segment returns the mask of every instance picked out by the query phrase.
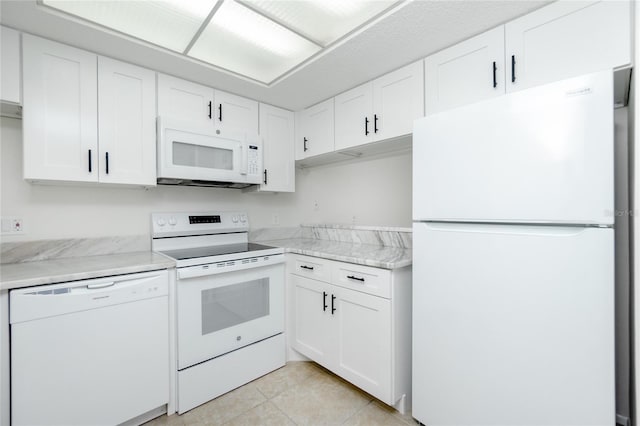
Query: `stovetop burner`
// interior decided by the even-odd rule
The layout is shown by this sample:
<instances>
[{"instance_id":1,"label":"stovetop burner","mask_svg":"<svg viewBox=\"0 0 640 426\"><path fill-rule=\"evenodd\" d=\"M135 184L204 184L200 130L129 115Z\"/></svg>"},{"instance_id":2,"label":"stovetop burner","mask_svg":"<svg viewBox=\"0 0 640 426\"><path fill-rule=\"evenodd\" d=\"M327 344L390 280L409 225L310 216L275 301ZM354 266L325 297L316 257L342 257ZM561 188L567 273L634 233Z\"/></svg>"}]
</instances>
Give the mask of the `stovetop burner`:
<instances>
[{"instance_id":1,"label":"stovetop burner","mask_svg":"<svg viewBox=\"0 0 640 426\"><path fill-rule=\"evenodd\" d=\"M237 244L232 244L212 246L163 251L162 253L177 260L183 260L209 257L240 253L255 254L260 254L253 252L258 252L264 250L274 249L275 247L252 243L235 243Z\"/></svg>"}]
</instances>

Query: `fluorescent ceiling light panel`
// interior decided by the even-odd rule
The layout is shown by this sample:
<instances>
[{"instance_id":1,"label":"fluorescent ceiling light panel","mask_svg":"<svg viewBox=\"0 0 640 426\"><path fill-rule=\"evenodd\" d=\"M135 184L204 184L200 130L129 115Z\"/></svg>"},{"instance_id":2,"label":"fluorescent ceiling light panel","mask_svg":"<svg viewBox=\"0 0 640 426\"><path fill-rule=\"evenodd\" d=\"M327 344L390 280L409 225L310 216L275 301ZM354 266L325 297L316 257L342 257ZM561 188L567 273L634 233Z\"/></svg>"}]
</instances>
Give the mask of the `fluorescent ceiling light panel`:
<instances>
[{"instance_id":1,"label":"fluorescent ceiling light panel","mask_svg":"<svg viewBox=\"0 0 640 426\"><path fill-rule=\"evenodd\" d=\"M269 83L320 50L320 47L273 21L231 0L226 0L217 11L208 25L193 46L188 55L265 83Z\"/></svg>"},{"instance_id":2,"label":"fluorescent ceiling light panel","mask_svg":"<svg viewBox=\"0 0 640 426\"><path fill-rule=\"evenodd\" d=\"M216 3L216 0L175 0L153 1L129 0L41 0L45 5L149 42L181 53L185 50Z\"/></svg>"},{"instance_id":3,"label":"fluorescent ceiling light panel","mask_svg":"<svg viewBox=\"0 0 640 426\"><path fill-rule=\"evenodd\" d=\"M37 0L41 4L142 40L267 84L271 83L326 47L342 38L400 2L400 0L122 0Z\"/></svg>"},{"instance_id":4,"label":"fluorescent ceiling light panel","mask_svg":"<svg viewBox=\"0 0 640 426\"><path fill-rule=\"evenodd\" d=\"M388 1L378 0L369 1L359 0L249 0L245 2L255 10L278 21L324 46L332 43L391 7L395 4L397 0Z\"/></svg>"}]
</instances>

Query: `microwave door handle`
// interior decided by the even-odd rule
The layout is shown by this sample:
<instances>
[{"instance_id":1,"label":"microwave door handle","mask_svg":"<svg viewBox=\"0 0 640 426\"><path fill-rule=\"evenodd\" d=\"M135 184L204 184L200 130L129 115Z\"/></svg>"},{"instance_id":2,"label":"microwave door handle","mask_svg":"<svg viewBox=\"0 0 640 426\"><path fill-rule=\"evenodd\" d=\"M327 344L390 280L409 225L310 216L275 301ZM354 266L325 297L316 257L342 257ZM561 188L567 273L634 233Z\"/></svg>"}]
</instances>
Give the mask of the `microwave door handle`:
<instances>
[{"instance_id":1,"label":"microwave door handle","mask_svg":"<svg viewBox=\"0 0 640 426\"><path fill-rule=\"evenodd\" d=\"M248 163L248 154L246 151L245 146L246 142L244 142L239 145L240 151L240 157L241 163L240 174L243 175L247 175Z\"/></svg>"}]
</instances>

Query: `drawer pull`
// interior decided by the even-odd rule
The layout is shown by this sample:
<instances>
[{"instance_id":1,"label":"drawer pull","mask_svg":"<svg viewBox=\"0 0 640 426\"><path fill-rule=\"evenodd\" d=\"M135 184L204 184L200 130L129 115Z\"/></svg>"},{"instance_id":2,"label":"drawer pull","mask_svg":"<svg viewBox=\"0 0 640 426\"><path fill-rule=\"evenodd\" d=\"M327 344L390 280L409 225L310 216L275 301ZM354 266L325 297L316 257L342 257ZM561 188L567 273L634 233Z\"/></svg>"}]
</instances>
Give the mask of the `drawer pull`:
<instances>
[{"instance_id":1,"label":"drawer pull","mask_svg":"<svg viewBox=\"0 0 640 426\"><path fill-rule=\"evenodd\" d=\"M300 265L300 268L310 270L314 270L314 267L312 267L305 265Z\"/></svg>"},{"instance_id":2,"label":"drawer pull","mask_svg":"<svg viewBox=\"0 0 640 426\"><path fill-rule=\"evenodd\" d=\"M365 278L361 277L357 277L353 275L349 275L351 276L347 276L348 279L355 280L363 282L365 281Z\"/></svg>"}]
</instances>

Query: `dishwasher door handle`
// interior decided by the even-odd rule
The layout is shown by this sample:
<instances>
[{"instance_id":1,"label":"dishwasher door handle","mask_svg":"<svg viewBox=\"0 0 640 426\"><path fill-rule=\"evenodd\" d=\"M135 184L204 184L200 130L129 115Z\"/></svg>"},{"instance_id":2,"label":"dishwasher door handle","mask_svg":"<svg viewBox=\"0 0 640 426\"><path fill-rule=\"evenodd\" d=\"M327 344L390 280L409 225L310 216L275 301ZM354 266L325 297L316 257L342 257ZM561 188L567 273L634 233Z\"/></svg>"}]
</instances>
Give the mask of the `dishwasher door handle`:
<instances>
[{"instance_id":1,"label":"dishwasher door handle","mask_svg":"<svg viewBox=\"0 0 640 426\"><path fill-rule=\"evenodd\" d=\"M111 282L102 283L94 284L89 284L85 287L88 289L100 289L114 286L115 284L115 282L113 281Z\"/></svg>"}]
</instances>

